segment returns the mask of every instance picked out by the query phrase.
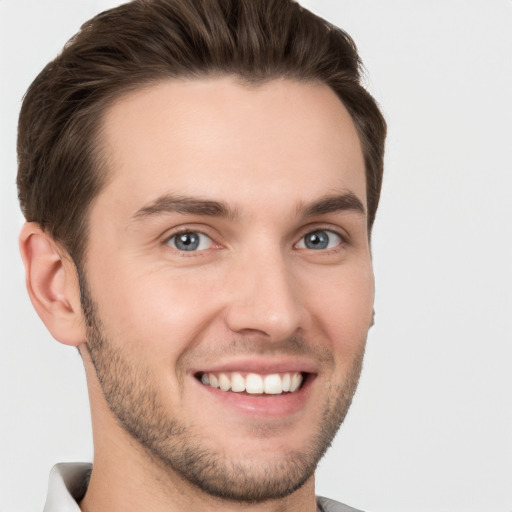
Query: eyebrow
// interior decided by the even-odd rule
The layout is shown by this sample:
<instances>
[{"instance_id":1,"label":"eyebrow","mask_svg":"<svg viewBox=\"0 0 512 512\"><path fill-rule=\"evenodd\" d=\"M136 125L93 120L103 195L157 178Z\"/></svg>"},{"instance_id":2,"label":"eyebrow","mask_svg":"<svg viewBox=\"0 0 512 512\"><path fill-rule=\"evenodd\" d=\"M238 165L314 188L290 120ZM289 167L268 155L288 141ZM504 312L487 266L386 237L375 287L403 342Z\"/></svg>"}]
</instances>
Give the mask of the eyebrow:
<instances>
[{"instance_id":1,"label":"eyebrow","mask_svg":"<svg viewBox=\"0 0 512 512\"><path fill-rule=\"evenodd\" d=\"M238 216L237 212L224 202L183 196L178 196L166 194L147 205L139 209L131 218L134 220L170 213L191 214L218 217L223 217L235 220Z\"/></svg>"},{"instance_id":2,"label":"eyebrow","mask_svg":"<svg viewBox=\"0 0 512 512\"><path fill-rule=\"evenodd\" d=\"M339 194L326 196L310 204L300 205L297 212L300 213L305 217L310 217L332 213L348 211L358 213L362 215L366 215L366 211L361 200L353 193L349 191Z\"/></svg>"},{"instance_id":3,"label":"eyebrow","mask_svg":"<svg viewBox=\"0 0 512 512\"><path fill-rule=\"evenodd\" d=\"M140 208L132 217L132 221L169 213L187 214L226 218L233 220L240 218L237 209L230 207L227 203L214 200L167 194ZM350 211L365 215L366 211L360 199L353 193L349 191L341 194L330 195L308 204L300 203L297 209L297 213L305 218L332 213Z\"/></svg>"}]
</instances>

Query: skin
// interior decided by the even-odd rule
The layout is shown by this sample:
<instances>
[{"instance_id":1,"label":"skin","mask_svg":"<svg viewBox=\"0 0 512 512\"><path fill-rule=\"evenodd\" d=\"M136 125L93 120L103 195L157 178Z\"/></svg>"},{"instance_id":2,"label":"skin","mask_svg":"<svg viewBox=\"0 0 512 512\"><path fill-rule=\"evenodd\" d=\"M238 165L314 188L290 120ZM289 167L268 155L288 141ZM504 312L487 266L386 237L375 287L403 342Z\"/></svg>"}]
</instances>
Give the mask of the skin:
<instances>
[{"instance_id":1,"label":"skin","mask_svg":"<svg viewBox=\"0 0 512 512\"><path fill-rule=\"evenodd\" d=\"M63 343L79 346L85 364L91 404L95 448L94 467L88 492L80 505L83 511L201 510L315 511L313 469L342 421L356 386L373 308L374 286L367 227L364 162L357 134L349 114L334 93L323 84L275 80L259 86L242 85L229 76L190 81L168 81L133 92L117 101L106 113L102 132L109 173L108 183L95 200L90 213L88 248L82 278L93 314L84 318L76 269L63 249L32 223L23 228L20 245L27 270L27 285L34 305L54 336ZM214 392L196 379L197 372L223 368L269 373L297 368L308 373L308 383L291 405L283 396L249 398L229 392ZM223 499L193 482L171 459L189 445L206 453L217 469L202 472L215 483L215 472L222 475L221 484L237 488L257 484L261 490L269 476L281 486L270 499ZM200 249L188 252L178 250L173 235L182 231L202 233ZM320 230L327 232L331 244L325 249L307 248L305 235ZM205 201L222 202L222 214L203 209ZM152 441L142 439L145 431L154 434ZM186 211L200 203L203 210ZM336 198L326 207L325 197Z\"/></svg>"}]
</instances>

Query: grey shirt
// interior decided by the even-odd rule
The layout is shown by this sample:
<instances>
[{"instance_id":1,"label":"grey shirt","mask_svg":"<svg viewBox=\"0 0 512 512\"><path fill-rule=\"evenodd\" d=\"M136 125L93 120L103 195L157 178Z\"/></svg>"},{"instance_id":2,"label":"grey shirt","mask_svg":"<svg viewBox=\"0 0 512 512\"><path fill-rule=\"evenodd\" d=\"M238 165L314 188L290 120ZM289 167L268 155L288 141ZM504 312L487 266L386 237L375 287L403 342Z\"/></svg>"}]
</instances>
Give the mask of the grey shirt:
<instances>
[{"instance_id":1,"label":"grey shirt","mask_svg":"<svg viewBox=\"0 0 512 512\"><path fill-rule=\"evenodd\" d=\"M92 467L91 463L61 463L54 466L50 474L47 499L43 512L81 512L78 503L83 497L86 491ZM318 512L362 512L335 501L321 497L317 497Z\"/></svg>"}]
</instances>

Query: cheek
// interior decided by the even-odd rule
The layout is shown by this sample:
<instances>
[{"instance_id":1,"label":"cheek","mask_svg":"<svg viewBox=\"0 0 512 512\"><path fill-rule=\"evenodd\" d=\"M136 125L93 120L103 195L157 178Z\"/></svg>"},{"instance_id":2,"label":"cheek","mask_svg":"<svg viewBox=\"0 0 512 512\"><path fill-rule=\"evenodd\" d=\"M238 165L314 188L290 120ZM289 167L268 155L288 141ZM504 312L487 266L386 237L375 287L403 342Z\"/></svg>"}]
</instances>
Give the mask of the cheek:
<instances>
[{"instance_id":1,"label":"cheek","mask_svg":"<svg viewBox=\"0 0 512 512\"><path fill-rule=\"evenodd\" d=\"M158 357L166 359L178 357L185 347L191 343L211 317L215 315L215 305L208 293L209 287L204 285L204 280L186 274L180 275L159 270L138 275L133 272L121 272L119 268L116 275L113 270L108 280L96 287L97 291L94 295L97 299L102 321L113 343L122 343L124 347L131 346L140 354L147 352L150 358Z\"/></svg>"},{"instance_id":2,"label":"cheek","mask_svg":"<svg viewBox=\"0 0 512 512\"><path fill-rule=\"evenodd\" d=\"M365 342L372 318L374 297L374 281L371 265L344 269L337 275L331 275L330 279L325 282L322 293L311 294L311 310L321 330L330 342L333 352L347 356L358 354Z\"/></svg>"}]
</instances>

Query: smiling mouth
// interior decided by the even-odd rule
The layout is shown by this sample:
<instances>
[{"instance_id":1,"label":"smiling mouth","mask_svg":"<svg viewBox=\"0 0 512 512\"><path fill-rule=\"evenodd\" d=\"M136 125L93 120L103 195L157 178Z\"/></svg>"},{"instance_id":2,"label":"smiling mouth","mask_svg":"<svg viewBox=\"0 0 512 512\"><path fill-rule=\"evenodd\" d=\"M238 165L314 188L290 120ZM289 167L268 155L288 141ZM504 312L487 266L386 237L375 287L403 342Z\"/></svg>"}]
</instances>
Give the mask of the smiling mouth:
<instances>
[{"instance_id":1,"label":"smiling mouth","mask_svg":"<svg viewBox=\"0 0 512 512\"><path fill-rule=\"evenodd\" d=\"M267 374L232 372L214 373L199 372L195 376L203 385L219 389L226 392L243 393L254 395L261 395L265 394L274 395L279 395L293 393L300 389L307 378L308 374L301 372L291 372Z\"/></svg>"}]
</instances>

